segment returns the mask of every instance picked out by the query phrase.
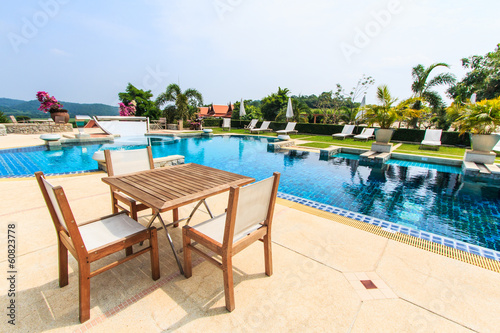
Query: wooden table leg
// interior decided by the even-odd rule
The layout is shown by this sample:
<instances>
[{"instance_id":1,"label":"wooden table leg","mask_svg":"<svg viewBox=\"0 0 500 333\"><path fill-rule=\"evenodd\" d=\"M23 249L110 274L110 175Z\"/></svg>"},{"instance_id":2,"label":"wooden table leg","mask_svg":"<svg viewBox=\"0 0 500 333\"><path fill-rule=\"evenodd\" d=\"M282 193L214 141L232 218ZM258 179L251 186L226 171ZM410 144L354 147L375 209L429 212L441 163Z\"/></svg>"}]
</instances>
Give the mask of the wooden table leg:
<instances>
[{"instance_id":1,"label":"wooden table leg","mask_svg":"<svg viewBox=\"0 0 500 333\"><path fill-rule=\"evenodd\" d=\"M172 210L173 216L173 220L174 222L179 220L178 208L176 208ZM179 226L179 223L176 223L174 224L173 225L174 228Z\"/></svg>"}]
</instances>

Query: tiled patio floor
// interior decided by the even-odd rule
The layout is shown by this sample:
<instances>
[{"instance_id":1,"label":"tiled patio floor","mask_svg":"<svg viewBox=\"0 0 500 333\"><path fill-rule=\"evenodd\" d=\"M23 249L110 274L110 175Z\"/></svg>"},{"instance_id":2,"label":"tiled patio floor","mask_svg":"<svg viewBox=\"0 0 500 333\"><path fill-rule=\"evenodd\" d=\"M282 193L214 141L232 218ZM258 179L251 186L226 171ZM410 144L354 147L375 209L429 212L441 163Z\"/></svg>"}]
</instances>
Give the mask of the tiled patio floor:
<instances>
[{"instance_id":1,"label":"tiled patio floor","mask_svg":"<svg viewBox=\"0 0 500 333\"><path fill-rule=\"evenodd\" d=\"M2 199L0 215L0 265L7 276L7 224L16 224L17 244L16 327L7 324L7 280L0 284L0 304L4 312L0 325L1 332L84 331L100 332L111 331L204 331L209 332L300 331L355 332L457 332L468 331L497 332L500 315L500 274L382 237L309 213L308 209L280 200L276 206L273 229L273 249L274 275L268 278L264 273L263 248L258 242L234 257L236 310L229 314L225 309L221 271L194 255L195 265L192 278L186 279L180 275L163 231L159 231L161 279L155 282L151 278L149 255L141 256L91 279L91 320L83 325L78 322L78 290L76 261L71 257L69 286L58 288L56 236L48 211L34 179L0 180ZM64 187L77 221L84 221L111 212L109 189L101 180L103 172L89 175L51 178L51 182ZM220 195L208 200L215 212L223 212L228 195ZM177 249L181 247L181 228L170 229ZM204 212L198 212L193 223L197 223L209 216ZM361 281L369 281L376 285L375 289L366 289ZM0 138L0 147L11 147L5 138ZM186 216L190 207L184 207L180 213ZM164 217L170 220L171 214L165 213Z\"/></svg>"}]
</instances>

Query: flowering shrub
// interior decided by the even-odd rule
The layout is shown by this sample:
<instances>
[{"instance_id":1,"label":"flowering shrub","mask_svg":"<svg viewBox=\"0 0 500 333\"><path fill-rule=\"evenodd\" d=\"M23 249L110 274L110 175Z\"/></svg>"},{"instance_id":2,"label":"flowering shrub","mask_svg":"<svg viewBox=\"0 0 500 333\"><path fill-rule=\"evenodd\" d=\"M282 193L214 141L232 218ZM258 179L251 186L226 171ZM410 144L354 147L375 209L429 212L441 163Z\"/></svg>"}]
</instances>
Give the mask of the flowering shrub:
<instances>
[{"instance_id":1,"label":"flowering shrub","mask_svg":"<svg viewBox=\"0 0 500 333\"><path fill-rule=\"evenodd\" d=\"M119 103L119 112L120 116L134 116L136 112L136 106L137 104L134 99L129 104L127 107L124 103Z\"/></svg>"},{"instance_id":2,"label":"flowering shrub","mask_svg":"<svg viewBox=\"0 0 500 333\"><path fill-rule=\"evenodd\" d=\"M38 100L41 104L38 110L45 112L53 110L55 111L60 110L63 106L63 105L59 103L55 97L51 97L48 93L43 91L38 91L40 92L37 92L36 96Z\"/></svg>"}]
</instances>

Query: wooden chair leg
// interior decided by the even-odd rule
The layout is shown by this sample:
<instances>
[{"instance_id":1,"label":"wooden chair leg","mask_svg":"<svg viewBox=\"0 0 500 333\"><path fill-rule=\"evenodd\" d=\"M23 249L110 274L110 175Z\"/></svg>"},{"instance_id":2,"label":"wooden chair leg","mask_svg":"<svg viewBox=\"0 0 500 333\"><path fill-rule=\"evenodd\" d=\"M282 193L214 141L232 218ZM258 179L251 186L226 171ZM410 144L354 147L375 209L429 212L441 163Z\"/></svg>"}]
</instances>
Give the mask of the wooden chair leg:
<instances>
[{"instance_id":1,"label":"wooden chair leg","mask_svg":"<svg viewBox=\"0 0 500 333\"><path fill-rule=\"evenodd\" d=\"M264 245L265 267L265 272L267 276L271 276L273 274L272 255L272 244L270 236L266 235L263 237L264 243L263 241Z\"/></svg>"},{"instance_id":2,"label":"wooden chair leg","mask_svg":"<svg viewBox=\"0 0 500 333\"><path fill-rule=\"evenodd\" d=\"M68 285L68 251L61 241L58 238L58 243L59 275L59 286L62 287Z\"/></svg>"},{"instance_id":3,"label":"wooden chair leg","mask_svg":"<svg viewBox=\"0 0 500 333\"><path fill-rule=\"evenodd\" d=\"M125 250L126 256L129 256L133 254L133 248L131 245L129 248L128 246Z\"/></svg>"},{"instance_id":4,"label":"wooden chair leg","mask_svg":"<svg viewBox=\"0 0 500 333\"><path fill-rule=\"evenodd\" d=\"M186 229L182 229L183 237L183 244L184 264L184 274L186 278L188 278L192 276L192 265L191 250L189 246L191 244L191 240L187 235Z\"/></svg>"},{"instance_id":5,"label":"wooden chair leg","mask_svg":"<svg viewBox=\"0 0 500 333\"><path fill-rule=\"evenodd\" d=\"M114 213L118 213L118 206L117 208L118 203L117 199L115 197L113 192L111 192L112 206L112 212Z\"/></svg>"},{"instance_id":6,"label":"wooden chair leg","mask_svg":"<svg viewBox=\"0 0 500 333\"><path fill-rule=\"evenodd\" d=\"M158 246L157 234L157 230L156 228L152 228L150 232L151 232L150 239L150 243L151 249L150 253L151 261L152 279L157 281L160 277L159 255Z\"/></svg>"},{"instance_id":7,"label":"wooden chair leg","mask_svg":"<svg viewBox=\"0 0 500 333\"><path fill-rule=\"evenodd\" d=\"M222 262L222 266L224 281L224 287L225 297L226 309L231 312L235 309L234 288L233 274L232 265L232 257L223 254Z\"/></svg>"},{"instance_id":8,"label":"wooden chair leg","mask_svg":"<svg viewBox=\"0 0 500 333\"><path fill-rule=\"evenodd\" d=\"M79 314L80 322L82 323L86 321L90 318L90 264L86 262L81 264L79 261Z\"/></svg>"}]
</instances>

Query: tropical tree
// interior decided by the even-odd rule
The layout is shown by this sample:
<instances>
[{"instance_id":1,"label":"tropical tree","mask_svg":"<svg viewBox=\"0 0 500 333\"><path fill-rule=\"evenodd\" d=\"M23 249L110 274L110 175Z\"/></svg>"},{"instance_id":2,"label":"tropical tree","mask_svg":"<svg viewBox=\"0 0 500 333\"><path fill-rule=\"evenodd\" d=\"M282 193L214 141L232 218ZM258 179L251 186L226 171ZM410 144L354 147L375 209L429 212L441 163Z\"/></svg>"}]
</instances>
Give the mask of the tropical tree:
<instances>
[{"instance_id":1,"label":"tropical tree","mask_svg":"<svg viewBox=\"0 0 500 333\"><path fill-rule=\"evenodd\" d=\"M329 91L327 92L323 92L318 98L318 105L319 109L323 115L323 123L327 124L328 116L332 114L333 104L334 106L333 95L333 91Z\"/></svg>"},{"instance_id":2,"label":"tropical tree","mask_svg":"<svg viewBox=\"0 0 500 333\"><path fill-rule=\"evenodd\" d=\"M136 111L135 116L141 116L148 117L152 119L158 119L161 113L154 103L151 99L153 95L150 90L145 91L135 87L129 82L126 91L118 94L119 98L123 104L127 106L131 104L134 100L136 104Z\"/></svg>"},{"instance_id":3,"label":"tropical tree","mask_svg":"<svg viewBox=\"0 0 500 333\"><path fill-rule=\"evenodd\" d=\"M178 84L172 83L167 88L165 92L159 94L155 102L156 106L160 108L165 105L167 105L163 111L165 117L167 117L170 122L176 120L186 120L192 118L197 111L199 107L203 105L203 99L201 93L195 89L191 88L182 92ZM168 105L168 102L173 102L175 105Z\"/></svg>"},{"instance_id":4,"label":"tropical tree","mask_svg":"<svg viewBox=\"0 0 500 333\"><path fill-rule=\"evenodd\" d=\"M232 115L232 119L243 120L260 119L262 118L262 114L260 110L260 106L261 102L258 100L244 100L245 111L245 115L246 116L240 117L239 113L240 113L241 102L238 102L240 101L234 103L234 107Z\"/></svg>"},{"instance_id":5,"label":"tropical tree","mask_svg":"<svg viewBox=\"0 0 500 333\"><path fill-rule=\"evenodd\" d=\"M6 115L2 112L0 110L0 123L8 123L9 121L9 120Z\"/></svg>"},{"instance_id":6,"label":"tropical tree","mask_svg":"<svg viewBox=\"0 0 500 333\"><path fill-rule=\"evenodd\" d=\"M462 67L469 70L463 79L455 85L449 88L447 92L458 103L467 101L473 93L476 93L478 101L485 99L492 99L500 96L500 44L498 44L495 50L486 54L485 56L474 55L467 58L462 58Z\"/></svg>"},{"instance_id":7,"label":"tropical tree","mask_svg":"<svg viewBox=\"0 0 500 333\"><path fill-rule=\"evenodd\" d=\"M288 101L288 97L289 89L285 88L283 89L278 86L278 92L270 95L263 98L262 101L261 111L265 120L275 120L278 114L284 106L286 107Z\"/></svg>"},{"instance_id":8,"label":"tropical tree","mask_svg":"<svg viewBox=\"0 0 500 333\"><path fill-rule=\"evenodd\" d=\"M496 98L489 100L486 99L474 104L470 103L463 105L459 116L455 123L455 124L462 134L466 132L469 132L477 134L490 134L496 131L500 126L500 96Z\"/></svg>"},{"instance_id":9,"label":"tropical tree","mask_svg":"<svg viewBox=\"0 0 500 333\"><path fill-rule=\"evenodd\" d=\"M415 127L419 119L421 119L426 116L430 117L430 115L425 114L425 105L429 106L434 111L444 106L444 103L439 93L432 89L441 85L450 85L454 84L456 80L454 75L450 73L441 73L431 78L431 72L438 67L444 67L449 68L449 65L445 63L435 63L426 68L421 64L418 65L412 68L412 74L413 82L411 88L413 92L412 98L414 99L411 109L416 111L420 109L420 113L416 112L418 116L411 119L410 124Z\"/></svg>"},{"instance_id":10,"label":"tropical tree","mask_svg":"<svg viewBox=\"0 0 500 333\"><path fill-rule=\"evenodd\" d=\"M393 98L390 93L388 89L387 85L382 85L377 88L377 94L376 92L377 100L382 104L378 105L372 105L368 106L367 117L368 122L370 126L376 123L383 129L389 129L393 123L397 120L397 115L395 107L392 106L397 100L397 98Z\"/></svg>"}]
</instances>

